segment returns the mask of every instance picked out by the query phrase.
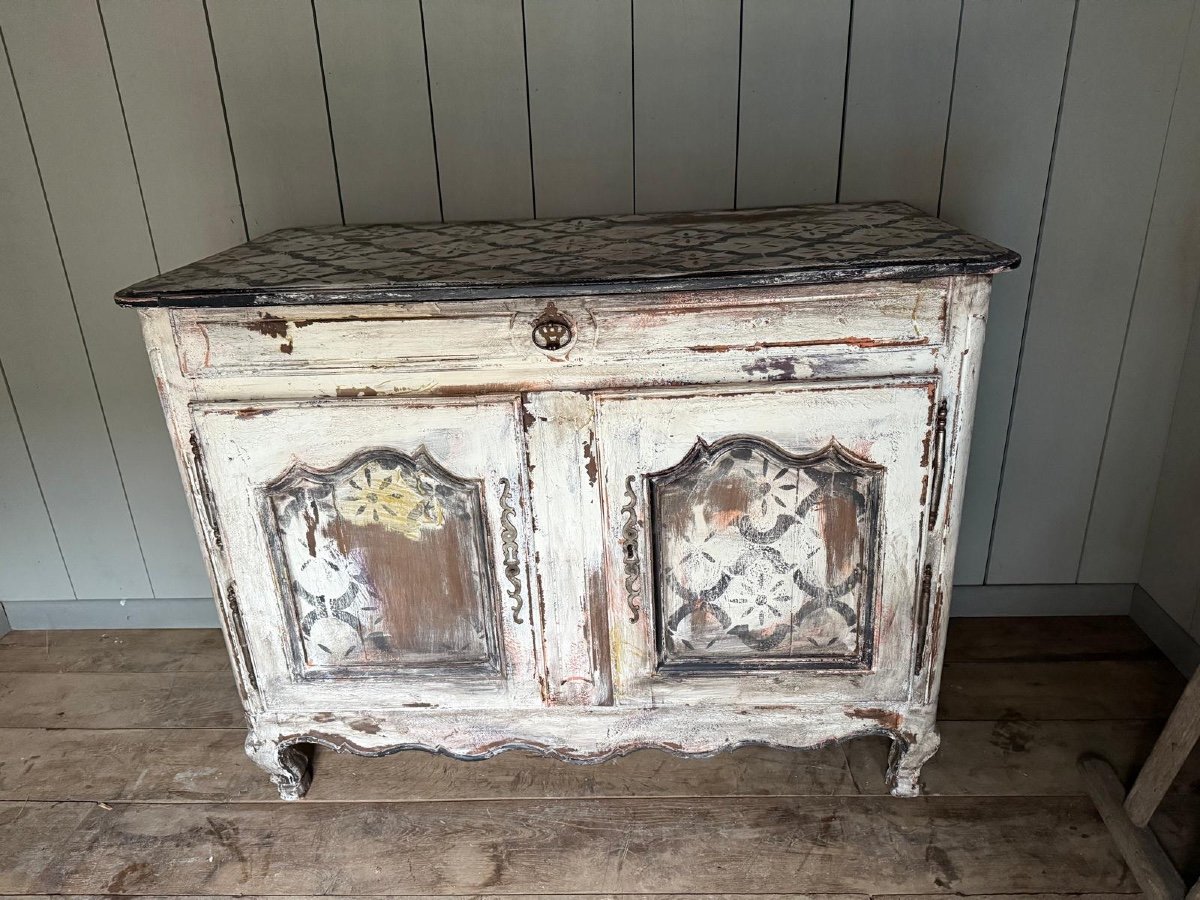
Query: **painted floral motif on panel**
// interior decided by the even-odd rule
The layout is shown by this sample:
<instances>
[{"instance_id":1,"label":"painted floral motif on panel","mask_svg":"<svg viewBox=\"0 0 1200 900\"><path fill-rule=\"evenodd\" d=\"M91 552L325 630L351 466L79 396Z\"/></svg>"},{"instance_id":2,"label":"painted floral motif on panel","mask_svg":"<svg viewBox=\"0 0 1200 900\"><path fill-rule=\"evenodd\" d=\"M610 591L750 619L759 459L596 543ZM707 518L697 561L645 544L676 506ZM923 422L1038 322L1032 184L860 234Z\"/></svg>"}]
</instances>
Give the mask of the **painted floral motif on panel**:
<instances>
[{"instance_id":1,"label":"painted floral motif on panel","mask_svg":"<svg viewBox=\"0 0 1200 900\"><path fill-rule=\"evenodd\" d=\"M421 452L412 457L389 451L379 451L351 460L333 472L314 472L298 466L266 490L268 502L276 523L276 564L292 595L304 666L311 668L376 665L404 666L453 662L481 662L489 658L487 574L482 541L483 513L478 486L453 477Z\"/></svg>"},{"instance_id":2,"label":"painted floral motif on panel","mask_svg":"<svg viewBox=\"0 0 1200 900\"><path fill-rule=\"evenodd\" d=\"M764 441L742 437L710 446L701 441L678 467L651 477L654 515L661 637L668 659L727 660L814 658L869 661L872 597L867 579L876 538L881 469L833 444L819 453L795 457Z\"/></svg>"}]
</instances>

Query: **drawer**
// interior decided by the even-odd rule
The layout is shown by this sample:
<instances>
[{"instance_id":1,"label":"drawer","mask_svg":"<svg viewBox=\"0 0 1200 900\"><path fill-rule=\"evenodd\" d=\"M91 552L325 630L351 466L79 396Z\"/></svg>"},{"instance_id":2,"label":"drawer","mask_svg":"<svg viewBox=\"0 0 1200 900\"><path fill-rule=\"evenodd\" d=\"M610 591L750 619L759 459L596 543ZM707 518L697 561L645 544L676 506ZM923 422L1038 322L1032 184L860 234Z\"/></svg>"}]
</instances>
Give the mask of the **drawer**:
<instances>
[{"instance_id":1,"label":"drawer","mask_svg":"<svg viewBox=\"0 0 1200 900\"><path fill-rule=\"evenodd\" d=\"M466 307L451 315L414 308L373 305L362 307L239 310L235 312L207 311L197 315L185 310L172 312L173 328L183 374L194 378L287 371L322 372L345 372L414 366L436 368L474 363L482 358L501 361L523 356L512 343L512 312L474 312Z\"/></svg>"},{"instance_id":2,"label":"drawer","mask_svg":"<svg viewBox=\"0 0 1200 900\"><path fill-rule=\"evenodd\" d=\"M506 365L553 367L561 362L586 363L779 348L860 348L937 345L944 341L948 287L944 278L913 284L886 283L703 292L635 297L593 297L541 300L223 310L175 310L171 317L183 375L194 377L297 372L309 374L379 370L489 368ZM545 322L567 327L535 336L535 328Z\"/></svg>"},{"instance_id":3,"label":"drawer","mask_svg":"<svg viewBox=\"0 0 1200 900\"><path fill-rule=\"evenodd\" d=\"M799 290L795 288L773 289L717 296L710 294L683 295L671 303L640 304L616 303L594 310L597 354L636 358L674 352L707 353L830 346L861 348L933 345L944 343L948 289L945 281L939 280L910 285L834 285Z\"/></svg>"}]
</instances>

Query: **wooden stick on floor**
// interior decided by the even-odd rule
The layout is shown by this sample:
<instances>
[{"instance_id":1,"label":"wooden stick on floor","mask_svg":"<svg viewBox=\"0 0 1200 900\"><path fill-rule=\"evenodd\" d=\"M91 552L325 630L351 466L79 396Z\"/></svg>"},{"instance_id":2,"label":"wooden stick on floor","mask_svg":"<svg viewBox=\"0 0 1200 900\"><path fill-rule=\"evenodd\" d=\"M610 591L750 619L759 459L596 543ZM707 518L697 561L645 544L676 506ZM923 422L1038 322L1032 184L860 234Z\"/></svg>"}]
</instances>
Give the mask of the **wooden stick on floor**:
<instances>
[{"instance_id":1,"label":"wooden stick on floor","mask_svg":"<svg viewBox=\"0 0 1200 900\"><path fill-rule=\"evenodd\" d=\"M1124 808L1124 788L1110 764L1099 756L1085 755L1079 761L1078 766L1084 777L1090 795L1117 846L1141 888L1148 896L1165 900L1184 900L1185 884L1152 832L1147 828L1134 826Z\"/></svg>"},{"instance_id":2,"label":"wooden stick on floor","mask_svg":"<svg viewBox=\"0 0 1200 900\"><path fill-rule=\"evenodd\" d=\"M1078 763L1089 792L1109 831L1140 886L1150 897L1177 900L1184 898L1185 884L1147 824L1200 736L1200 670L1196 671L1185 689L1128 795L1110 764L1098 756L1084 755ZM1200 880L1186 895L1185 900L1200 900Z\"/></svg>"},{"instance_id":3,"label":"wooden stick on floor","mask_svg":"<svg viewBox=\"0 0 1200 900\"><path fill-rule=\"evenodd\" d=\"M1125 809L1134 825L1141 827L1148 823L1200 736L1200 669L1189 682L1124 802Z\"/></svg>"}]
</instances>

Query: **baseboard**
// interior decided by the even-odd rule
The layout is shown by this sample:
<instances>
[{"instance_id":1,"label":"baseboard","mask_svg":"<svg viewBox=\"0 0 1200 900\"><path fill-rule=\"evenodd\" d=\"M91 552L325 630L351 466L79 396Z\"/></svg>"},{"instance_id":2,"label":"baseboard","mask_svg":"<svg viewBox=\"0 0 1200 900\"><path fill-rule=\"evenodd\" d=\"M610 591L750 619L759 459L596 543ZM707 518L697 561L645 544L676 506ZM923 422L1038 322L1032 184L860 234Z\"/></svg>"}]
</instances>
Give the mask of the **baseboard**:
<instances>
[{"instance_id":1,"label":"baseboard","mask_svg":"<svg viewBox=\"0 0 1200 900\"><path fill-rule=\"evenodd\" d=\"M952 617L1025 616L1129 615L1131 611L1133 584L1053 584L1049 585L986 585L982 586L956 585L953 590L950 611Z\"/></svg>"},{"instance_id":2,"label":"baseboard","mask_svg":"<svg viewBox=\"0 0 1200 900\"><path fill-rule=\"evenodd\" d=\"M1158 604L1139 584L1134 589L1130 614L1134 621L1184 675L1190 677L1200 664L1200 644Z\"/></svg>"},{"instance_id":3,"label":"baseboard","mask_svg":"<svg viewBox=\"0 0 1200 900\"><path fill-rule=\"evenodd\" d=\"M190 599L170 599L7 601L0 605L0 617L6 615L11 630L69 629L194 628L218 627L218 619L212 597Z\"/></svg>"},{"instance_id":4,"label":"baseboard","mask_svg":"<svg viewBox=\"0 0 1200 900\"><path fill-rule=\"evenodd\" d=\"M218 627L217 615L211 598L182 599L7 601L0 605L0 634L4 633L5 625L14 630L85 628L175 628ZM1023 585L955 586L952 597L951 615L960 617L1017 616L1130 615L1133 586L1126 584L1100 584L1096 585Z\"/></svg>"}]
</instances>

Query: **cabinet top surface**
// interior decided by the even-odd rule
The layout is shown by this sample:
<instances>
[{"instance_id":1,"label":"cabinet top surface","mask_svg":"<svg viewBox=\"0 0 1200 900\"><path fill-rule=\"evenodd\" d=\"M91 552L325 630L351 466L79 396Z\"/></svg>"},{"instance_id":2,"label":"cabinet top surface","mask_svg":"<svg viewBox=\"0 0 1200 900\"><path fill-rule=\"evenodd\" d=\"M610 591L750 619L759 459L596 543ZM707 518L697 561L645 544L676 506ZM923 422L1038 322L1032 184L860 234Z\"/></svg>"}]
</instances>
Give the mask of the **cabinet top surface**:
<instances>
[{"instance_id":1,"label":"cabinet top surface","mask_svg":"<svg viewBox=\"0 0 1200 900\"><path fill-rule=\"evenodd\" d=\"M516 221L298 227L281 230L124 289L115 296L120 304L142 306L236 306L380 302L636 293L892 279L914 279L963 274L989 274L1017 266L1018 254L972 235L900 201L759 209Z\"/></svg>"}]
</instances>

